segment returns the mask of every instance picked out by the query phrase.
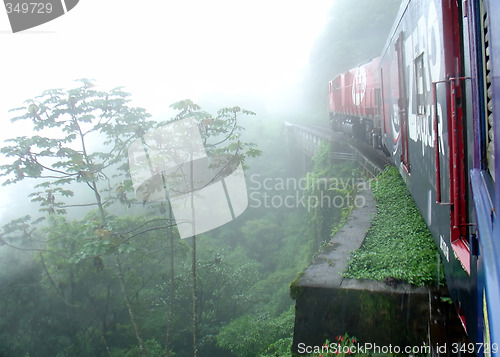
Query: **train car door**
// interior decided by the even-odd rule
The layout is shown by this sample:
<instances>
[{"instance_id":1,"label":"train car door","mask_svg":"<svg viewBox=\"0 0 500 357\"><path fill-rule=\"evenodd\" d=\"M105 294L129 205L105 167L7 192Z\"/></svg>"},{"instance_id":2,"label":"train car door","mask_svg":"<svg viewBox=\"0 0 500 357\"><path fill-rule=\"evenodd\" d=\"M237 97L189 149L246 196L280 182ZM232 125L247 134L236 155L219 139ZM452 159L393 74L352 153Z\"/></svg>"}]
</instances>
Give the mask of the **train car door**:
<instances>
[{"instance_id":1,"label":"train car door","mask_svg":"<svg viewBox=\"0 0 500 357\"><path fill-rule=\"evenodd\" d=\"M466 163L466 150L465 145L467 132L465 122L465 111L467 102L465 96L465 82L469 79L465 76L462 40L462 14L461 5L454 1L449 2L443 1L443 37L451 41L445 41L445 63L446 73L448 77L446 82L447 88L449 163L450 185L451 243L454 251L466 272L470 275L470 251L468 235L468 226L469 218L467 213L466 198L468 194L467 189L468 185Z\"/></svg>"},{"instance_id":2,"label":"train car door","mask_svg":"<svg viewBox=\"0 0 500 357\"><path fill-rule=\"evenodd\" d=\"M470 94L468 70L465 65L463 22L462 2L456 1L442 1L442 32L444 51L445 77L434 82L434 86L439 85L446 93L446 116L442 118L446 125L443 134L446 140L448 154L449 202L441 202L438 194L438 203L448 205L450 209L450 242L455 259L451 261L451 273L449 277L449 285L450 291L456 300L458 314L469 336L474 340L476 336L477 324L476 318L477 314L469 308L463 310L461 306L476 306L476 297L472 290L475 272L472 268L470 251L469 234L470 218L466 203L469 198L469 191L467 157L467 124L469 105L467 94ZM439 144L435 148L437 157L439 153ZM438 162L436 162L436 175L438 178ZM436 180L438 189L441 184Z\"/></svg>"}]
</instances>

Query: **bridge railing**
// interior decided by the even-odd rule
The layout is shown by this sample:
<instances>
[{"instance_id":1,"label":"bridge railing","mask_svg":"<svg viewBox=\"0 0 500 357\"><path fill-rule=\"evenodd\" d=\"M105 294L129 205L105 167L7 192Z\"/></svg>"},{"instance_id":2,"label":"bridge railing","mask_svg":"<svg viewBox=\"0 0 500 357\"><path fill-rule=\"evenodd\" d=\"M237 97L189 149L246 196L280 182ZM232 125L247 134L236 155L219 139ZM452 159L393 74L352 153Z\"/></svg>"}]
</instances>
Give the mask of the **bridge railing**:
<instances>
[{"instance_id":1,"label":"bridge railing","mask_svg":"<svg viewBox=\"0 0 500 357\"><path fill-rule=\"evenodd\" d=\"M305 154L311 159L319 150L323 143L334 141L336 139L345 140L330 130L323 127L318 126L294 124L285 121L285 126L288 140L292 140L295 145ZM329 154L332 159L343 160L355 160L354 154L351 149L348 151L333 151Z\"/></svg>"},{"instance_id":2,"label":"bridge railing","mask_svg":"<svg viewBox=\"0 0 500 357\"><path fill-rule=\"evenodd\" d=\"M367 174L375 178L385 167L393 163L380 152L373 150L373 148L365 143L352 144L344 134L334 132L328 128L319 126L294 124L289 122L285 122L285 127L287 138L290 144L295 145L302 153L311 158L318 152L322 144L326 142L335 142L340 141L345 142L342 151L331 150L330 155L331 160L353 160L357 161Z\"/></svg>"}]
</instances>

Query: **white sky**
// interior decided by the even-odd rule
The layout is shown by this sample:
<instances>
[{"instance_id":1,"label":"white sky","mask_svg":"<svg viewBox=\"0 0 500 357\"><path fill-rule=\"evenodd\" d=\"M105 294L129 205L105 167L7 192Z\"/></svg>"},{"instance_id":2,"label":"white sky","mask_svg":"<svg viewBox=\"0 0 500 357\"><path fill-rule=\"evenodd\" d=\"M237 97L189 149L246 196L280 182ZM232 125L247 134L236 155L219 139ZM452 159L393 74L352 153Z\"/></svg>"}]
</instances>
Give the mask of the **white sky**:
<instances>
[{"instance_id":1,"label":"white sky","mask_svg":"<svg viewBox=\"0 0 500 357\"><path fill-rule=\"evenodd\" d=\"M65 15L48 23L20 33L12 34L5 10L0 12L0 103L2 126L5 110L16 106L31 95L39 94L44 89L71 85L72 80L83 77L96 79L99 84L111 87L124 85L141 105L153 113L176 100L196 97L201 93L216 91L231 93L242 91L253 91L264 94L289 80L307 62L309 51L315 37L322 29L331 0L296 1L274 0L214 0L168 1L80 0L79 4Z\"/></svg>"},{"instance_id":2,"label":"white sky","mask_svg":"<svg viewBox=\"0 0 500 357\"><path fill-rule=\"evenodd\" d=\"M293 0L212 0L142 1L120 0L80 0L79 4L67 14L47 23L23 32L12 34L6 12L0 7L0 142L13 134L9 120L12 116L7 110L22 105L23 101L39 94L45 89L74 86L72 80L84 77L94 79L107 89L122 85L132 94L133 104L146 108L153 115L158 114L174 101L189 98L194 100L204 93L216 92L221 94L255 93L263 97L291 84L307 62L311 46L325 24L327 11L334 0L297 1ZM0 186L0 201L5 202L5 188Z\"/></svg>"}]
</instances>

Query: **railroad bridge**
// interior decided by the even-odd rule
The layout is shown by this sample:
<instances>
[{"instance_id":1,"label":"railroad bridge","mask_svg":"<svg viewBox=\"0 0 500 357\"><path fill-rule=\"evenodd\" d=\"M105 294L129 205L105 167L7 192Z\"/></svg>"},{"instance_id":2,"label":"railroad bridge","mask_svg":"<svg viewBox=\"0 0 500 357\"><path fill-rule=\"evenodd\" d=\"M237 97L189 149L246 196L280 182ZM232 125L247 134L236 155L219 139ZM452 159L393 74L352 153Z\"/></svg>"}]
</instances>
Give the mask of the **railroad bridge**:
<instances>
[{"instance_id":1,"label":"railroad bridge","mask_svg":"<svg viewBox=\"0 0 500 357\"><path fill-rule=\"evenodd\" d=\"M393 165L392 161L381 152L375 150L369 145L363 142L348 137L344 134L335 132L326 127L315 125L307 125L293 124L289 122L285 122L285 127L289 157L293 159L293 166L302 172L306 172L310 167L311 159L319 150L323 144L328 142L333 143L340 142L345 143L345 145L332 145L333 149L330 153L330 157L332 161L355 160L370 177L376 177L387 165Z\"/></svg>"}]
</instances>

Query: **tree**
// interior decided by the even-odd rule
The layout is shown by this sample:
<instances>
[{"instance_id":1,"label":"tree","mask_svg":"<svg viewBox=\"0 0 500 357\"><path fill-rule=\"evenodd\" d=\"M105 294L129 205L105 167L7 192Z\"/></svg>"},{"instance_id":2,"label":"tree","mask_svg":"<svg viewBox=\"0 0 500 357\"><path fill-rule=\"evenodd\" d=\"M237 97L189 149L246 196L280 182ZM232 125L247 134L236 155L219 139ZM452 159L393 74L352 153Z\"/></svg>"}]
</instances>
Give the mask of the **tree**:
<instances>
[{"instance_id":1,"label":"tree","mask_svg":"<svg viewBox=\"0 0 500 357\"><path fill-rule=\"evenodd\" d=\"M8 157L15 158L11 164L1 165L2 175L8 177L4 184L10 184L29 178L43 180L35 186L39 190L30 194L32 201L40 203L42 211L46 211L50 214L62 214L66 212L66 208L74 206L96 206L99 213L99 223L92 244L100 253L105 251L104 237L110 235L106 208L116 200L128 201L124 188L131 185L130 179L113 182L114 177L127 170L126 151L130 143L152 127L155 123L147 120L150 116L143 108L135 108L127 106L129 94L118 87L108 92L95 90L92 82L86 79L80 79L80 86L66 92L60 89L56 89L44 91L41 96L25 101L26 106L12 110L23 113L11 121L23 120L31 122L35 135L18 137L6 140L12 145L1 148L1 152ZM115 254L115 262L122 292L141 351L145 350L127 294L119 257ZM93 193L94 201L70 205L63 200L74 195L74 190L67 188L69 184L82 184ZM116 191L111 189L111 185L117 185ZM96 254L96 262L101 258Z\"/></svg>"},{"instance_id":2,"label":"tree","mask_svg":"<svg viewBox=\"0 0 500 357\"><path fill-rule=\"evenodd\" d=\"M144 140L145 134L186 117L194 118L202 134L203 142L211 159L211 169L215 172L214 179L219 179L244 162L245 157L259 155L259 151L251 144L244 143L239 139L243 129L237 124L237 117L242 114L254 114L238 107L222 109L214 116L202 111L200 107L189 100L176 103L172 107L180 112L171 121L162 123L151 121L145 109L129 107L129 94L118 88L108 91L98 91L91 81L83 79L79 87L66 91L58 89L44 91L41 96L26 101L25 106L13 110L21 113L12 120L30 122L34 135L11 138L1 152L13 161L0 167L1 175L6 178L4 185L30 179L38 180L35 192L30 194L32 201L40 203L40 211L47 216L35 220L30 216L25 216L4 226L0 242L15 248L38 252L38 258L49 284L60 301L69 308L86 309L90 306L109 306L114 295L120 292L141 354L145 357L147 343L142 336L137 313L139 292L143 291L149 278L137 284L137 277L124 266L140 249L150 255L165 248L155 243L156 233L152 239L152 245L144 244L152 233L171 229L174 223L161 203L159 208L164 217L151 217L140 220L129 218L124 221L113 215L113 205L118 202L126 205L145 204L129 198L132 185L126 151L134 140ZM198 342L196 235L192 244L193 312L193 349L196 357ZM109 355L110 349L106 340L109 324L106 317L111 312L98 309L87 325L91 332L101 316L101 339ZM174 247L179 245L170 230L170 249L171 303L174 295ZM71 221L66 217L67 209L76 208L94 208L83 220ZM97 275L113 271L118 284L110 284L111 276L106 277L99 288L89 286L88 282ZM165 355L169 352L172 305L170 305L166 336ZM92 201L81 201L88 196L78 195L79 187L92 193ZM37 229L37 224L48 218L48 226ZM145 262L134 260L135 266L143 266Z\"/></svg>"},{"instance_id":3,"label":"tree","mask_svg":"<svg viewBox=\"0 0 500 357\"><path fill-rule=\"evenodd\" d=\"M248 143L243 143L240 139L243 128L237 124L238 115L254 115L254 113L237 107L224 108L220 110L213 116L206 112L202 111L200 106L189 100L185 100L180 102L174 103L171 107L179 112L172 121L165 123L167 125L188 118L193 119L200 130L201 138L205 149L210 160L210 168L214 173L211 181L217 181L230 174L243 164L246 157L254 157L260 155L260 150L256 149L254 144ZM193 328L193 356L198 356L198 321L199 317L198 306L198 284L196 238L196 234L192 234L192 282L193 286L192 295L192 302L193 310L192 314ZM194 187L193 176L193 167L191 166L190 170L191 174L189 187ZM194 209L194 195L190 194L190 205ZM162 180L165 186L165 179L162 175ZM192 219L194 222L194 214L193 212Z\"/></svg>"},{"instance_id":4,"label":"tree","mask_svg":"<svg viewBox=\"0 0 500 357\"><path fill-rule=\"evenodd\" d=\"M37 184L38 191L31 194L32 200L41 204L42 210L52 213L64 213L66 208L74 206L93 206L98 208L103 224L106 218L105 208L116 200L127 201L123 190L131 185L130 179L120 182L114 192L108 188L117 182L111 181L114 175L127 173L126 151L131 142L153 126L154 122L146 120L150 117L143 108L132 108L127 105L129 94L118 88L108 91L96 91L91 81L82 78L80 86L66 92L60 89L46 90L38 97L26 101L24 107L11 110L22 113L11 121L31 122L34 135L22 136L6 140L10 145L2 148L1 152L8 157L14 158L13 162L0 166L3 175L8 178L3 184L11 184L29 178L42 179L42 183ZM94 193L95 201L87 204L69 205L61 199L74 196L74 190L66 187L73 182L86 186ZM103 197L103 192L107 192L107 197Z\"/></svg>"}]
</instances>

